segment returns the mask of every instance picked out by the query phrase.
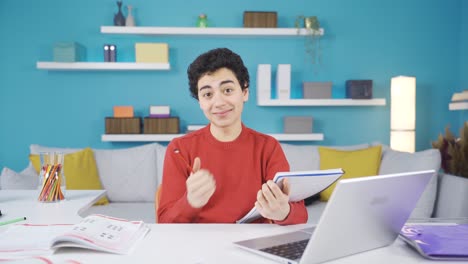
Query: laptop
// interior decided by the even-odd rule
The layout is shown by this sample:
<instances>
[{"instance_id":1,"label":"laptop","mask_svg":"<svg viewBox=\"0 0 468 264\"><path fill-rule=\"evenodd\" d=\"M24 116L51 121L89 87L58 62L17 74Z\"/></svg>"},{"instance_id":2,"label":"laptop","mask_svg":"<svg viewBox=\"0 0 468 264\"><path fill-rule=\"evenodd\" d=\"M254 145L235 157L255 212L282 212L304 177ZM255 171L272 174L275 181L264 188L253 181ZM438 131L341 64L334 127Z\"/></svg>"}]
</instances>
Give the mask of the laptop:
<instances>
[{"instance_id":1,"label":"laptop","mask_svg":"<svg viewBox=\"0 0 468 264\"><path fill-rule=\"evenodd\" d=\"M264 256L283 263L318 263L386 246L392 244L398 236L401 229L410 216L425 188L436 172L432 170L392 174L339 180L316 226L274 236L268 236L234 242L236 246Z\"/></svg>"}]
</instances>

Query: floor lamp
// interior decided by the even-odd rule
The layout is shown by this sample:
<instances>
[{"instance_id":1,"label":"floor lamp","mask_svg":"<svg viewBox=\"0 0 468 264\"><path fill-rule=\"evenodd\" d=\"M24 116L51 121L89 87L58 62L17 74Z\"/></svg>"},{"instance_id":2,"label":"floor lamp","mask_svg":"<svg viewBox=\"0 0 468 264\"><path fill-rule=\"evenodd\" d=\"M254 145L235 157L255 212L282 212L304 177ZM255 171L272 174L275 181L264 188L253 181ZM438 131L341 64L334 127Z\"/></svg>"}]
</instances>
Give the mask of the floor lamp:
<instances>
[{"instance_id":1,"label":"floor lamp","mask_svg":"<svg viewBox=\"0 0 468 264\"><path fill-rule=\"evenodd\" d=\"M415 123L416 115L415 117L416 105L416 78L407 76L398 76L391 79L391 120L390 143L390 147L395 150L414 153L415 149Z\"/></svg>"}]
</instances>

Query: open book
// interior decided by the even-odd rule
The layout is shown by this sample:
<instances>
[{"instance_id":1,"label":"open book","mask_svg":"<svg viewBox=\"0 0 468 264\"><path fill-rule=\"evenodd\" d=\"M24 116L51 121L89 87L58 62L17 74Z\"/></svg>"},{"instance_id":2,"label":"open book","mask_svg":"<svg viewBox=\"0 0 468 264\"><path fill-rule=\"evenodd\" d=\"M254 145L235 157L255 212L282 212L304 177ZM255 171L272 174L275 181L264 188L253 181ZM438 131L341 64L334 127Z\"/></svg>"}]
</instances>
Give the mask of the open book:
<instances>
[{"instance_id":1,"label":"open book","mask_svg":"<svg viewBox=\"0 0 468 264\"><path fill-rule=\"evenodd\" d=\"M339 179L344 172L341 168L335 169L308 171L282 172L276 173L273 181L282 189L283 180L287 177L290 184L290 188L289 201L296 202L319 193L331 185ZM247 214L236 222L239 223L246 223L251 222L261 217L261 216L254 206Z\"/></svg>"},{"instance_id":2,"label":"open book","mask_svg":"<svg viewBox=\"0 0 468 264\"><path fill-rule=\"evenodd\" d=\"M132 221L96 214L85 217L80 223L74 225L54 224L46 225L24 224L11 225L3 232L1 232L0 247L0 255L19 256L49 255L53 253L55 249L66 247L77 247L119 254L130 254L137 244L149 231L149 227L143 221Z\"/></svg>"},{"instance_id":3,"label":"open book","mask_svg":"<svg viewBox=\"0 0 468 264\"><path fill-rule=\"evenodd\" d=\"M400 237L420 254L426 258L438 260L468 260L468 224L416 224L414 225L405 225L400 232Z\"/></svg>"}]
</instances>

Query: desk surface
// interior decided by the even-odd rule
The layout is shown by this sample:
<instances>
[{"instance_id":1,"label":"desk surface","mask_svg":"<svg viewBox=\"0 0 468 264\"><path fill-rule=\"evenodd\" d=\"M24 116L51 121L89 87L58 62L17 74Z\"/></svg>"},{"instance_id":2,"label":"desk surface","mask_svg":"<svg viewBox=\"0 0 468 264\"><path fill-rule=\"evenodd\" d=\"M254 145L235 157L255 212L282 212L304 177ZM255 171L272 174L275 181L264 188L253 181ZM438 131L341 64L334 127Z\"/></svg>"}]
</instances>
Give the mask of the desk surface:
<instances>
[{"instance_id":1,"label":"desk surface","mask_svg":"<svg viewBox=\"0 0 468 264\"><path fill-rule=\"evenodd\" d=\"M37 201L37 191L33 190L0 190L0 202L2 214L1 221L5 221L20 217L26 217L27 220L20 223L41 224L51 223L51 221L56 221L57 223L72 224L79 222L81 218L80 213L90 207L105 194L105 190L67 190L65 194L66 198L65 201L45 203Z\"/></svg>"},{"instance_id":2,"label":"desk surface","mask_svg":"<svg viewBox=\"0 0 468 264\"><path fill-rule=\"evenodd\" d=\"M64 262L74 260L83 263L227 263L253 263L257 264L268 263L276 263L265 258L236 247L231 242L267 235L273 235L291 231L306 227L306 225L282 226L267 224L150 224L151 230L145 238L138 245L133 254L124 256L82 249L59 249L51 256L46 257L54 262ZM1 209L13 218L26 215L28 223L77 223L80 219L79 212L89 207L103 195L105 191L68 191L68 200L57 203L39 203L34 198L35 193L30 191L7 191L1 190L0 195ZM329 263L434 263L422 258L398 238L391 246L369 251L333 261ZM323 241L331 246L333 246L333 241ZM452 263L454 262L436 262L439 263Z\"/></svg>"}]
</instances>

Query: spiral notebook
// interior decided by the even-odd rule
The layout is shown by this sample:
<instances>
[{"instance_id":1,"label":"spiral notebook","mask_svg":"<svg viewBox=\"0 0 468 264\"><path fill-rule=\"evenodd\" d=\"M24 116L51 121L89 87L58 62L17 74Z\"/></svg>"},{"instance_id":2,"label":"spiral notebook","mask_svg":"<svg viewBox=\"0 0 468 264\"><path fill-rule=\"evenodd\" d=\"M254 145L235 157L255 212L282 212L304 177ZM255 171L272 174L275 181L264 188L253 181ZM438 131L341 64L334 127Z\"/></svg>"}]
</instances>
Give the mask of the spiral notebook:
<instances>
[{"instance_id":1,"label":"spiral notebook","mask_svg":"<svg viewBox=\"0 0 468 264\"><path fill-rule=\"evenodd\" d=\"M338 180L345 172L339 167L338 169L334 169L310 171L279 172L277 172L273 180L281 189L284 178L288 178L290 188L289 201L296 202L316 194L324 190ZM239 223L246 223L251 222L257 219L261 216L254 206L247 214L236 222Z\"/></svg>"}]
</instances>

